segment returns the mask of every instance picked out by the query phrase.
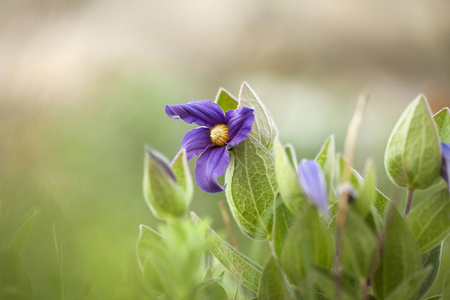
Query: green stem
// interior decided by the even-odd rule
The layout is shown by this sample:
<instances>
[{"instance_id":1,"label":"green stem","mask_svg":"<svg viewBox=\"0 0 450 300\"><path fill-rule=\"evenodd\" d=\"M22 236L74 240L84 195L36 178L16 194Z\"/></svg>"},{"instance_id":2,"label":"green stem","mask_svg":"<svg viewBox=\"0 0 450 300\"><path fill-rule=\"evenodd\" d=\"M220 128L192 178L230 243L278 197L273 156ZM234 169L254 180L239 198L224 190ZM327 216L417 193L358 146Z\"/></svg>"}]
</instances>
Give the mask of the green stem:
<instances>
[{"instance_id":1,"label":"green stem","mask_svg":"<svg viewBox=\"0 0 450 300\"><path fill-rule=\"evenodd\" d=\"M409 214L411 207L414 191L414 189L408 189L407 196L405 211L404 215L407 216Z\"/></svg>"}]
</instances>

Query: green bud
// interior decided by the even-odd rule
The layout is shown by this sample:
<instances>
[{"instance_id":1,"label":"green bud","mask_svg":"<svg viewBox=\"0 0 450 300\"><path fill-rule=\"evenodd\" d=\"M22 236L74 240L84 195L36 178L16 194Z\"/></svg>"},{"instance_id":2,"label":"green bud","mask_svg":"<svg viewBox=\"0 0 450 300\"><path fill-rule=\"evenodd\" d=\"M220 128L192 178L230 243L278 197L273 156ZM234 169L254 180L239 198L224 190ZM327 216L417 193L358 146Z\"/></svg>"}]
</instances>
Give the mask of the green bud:
<instances>
[{"instance_id":1,"label":"green bud","mask_svg":"<svg viewBox=\"0 0 450 300\"><path fill-rule=\"evenodd\" d=\"M427 101L424 95L419 95L405 110L398 121L389 139L385 156L385 166L390 179L399 186L411 189L425 189L432 185L439 176L441 168L441 156L439 140L435 125L430 113Z\"/></svg>"},{"instance_id":2,"label":"green bud","mask_svg":"<svg viewBox=\"0 0 450 300\"><path fill-rule=\"evenodd\" d=\"M144 173L144 180L143 185L145 198L152 212L157 218L164 219L177 218L184 215L192 198L193 190L191 177L187 165L186 153L183 148L175 158L171 166L164 156L147 146L145 158Z\"/></svg>"},{"instance_id":3,"label":"green bud","mask_svg":"<svg viewBox=\"0 0 450 300\"><path fill-rule=\"evenodd\" d=\"M289 208L292 212L296 213L300 211L307 201L300 187L298 180L295 162L295 154L293 148L289 145L285 147L276 139L275 146L276 172L278 184L279 192L287 208Z\"/></svg>"}]
</instances>

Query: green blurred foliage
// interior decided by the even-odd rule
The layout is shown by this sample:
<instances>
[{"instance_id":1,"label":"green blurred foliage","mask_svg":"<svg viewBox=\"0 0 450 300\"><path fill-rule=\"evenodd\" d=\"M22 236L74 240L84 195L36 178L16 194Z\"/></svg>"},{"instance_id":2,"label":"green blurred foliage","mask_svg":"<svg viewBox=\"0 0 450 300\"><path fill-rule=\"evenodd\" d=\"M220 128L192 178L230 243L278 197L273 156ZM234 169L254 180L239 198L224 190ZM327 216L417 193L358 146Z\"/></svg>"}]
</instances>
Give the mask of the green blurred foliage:
<instances>
[{"instance_id":1,"label":"green blurred foliage","mask_svg":"<svg viewBox=\"0 0 450 300\"><path fill-rule=\"evenodd\" d=\"M164 105L190 101L188 90L195 95L195 88L174 80L135 70L130 72L110 72L90 92L72 102L62 100L57 103L22 102L13 100L0 102L0 202L0 243L4 246L22 222L25 214L33 207L41 210L24 250L20 255L22 263L32 285L35 299L145 299L148 294L144 286L136 257L135 244L140 224L155 226L156 222L143 198L142 187L144 145L148 144L164 153L171 159L178 152L182 137L191 127L183 122L177 122L166 117L164 113ZM209 195L196 188L191 209L202 215L207 214L213 218L215 227L224 228L217 201L224 200L224 195ZM269 249L257 244L240 249L262 263ZM241 244L245 239L233 223L233 232ZM191 172L195 163L190 162Z\"/></svg>"},{"instance_id":2,"label":"green blurred foliage","mask_svg":"<svg viewBox=\"0 0 450 300\"><path fill-rule=\"evenodd\" d=\"M215 92L205 95L205 89L200 83L192 85L192 81L183 82L175 78L134 70L125 72L121 69L108 72L83 95L70 100L62 99L58 102L11 98L0 101L0 241L2 247L9 242L31 208L39 209L35 224L19 258L22 266L29 279L35 299L145 299L149 297L137 262L135 245L140 223L155 227L157 221L151 214L142 196L142 182L144 145L148 144L162 152L170 159L178 152L182 136L193 126L166 118L163 106L202 98L213 99ZM212 227L223 233L224 225L217 202L225 198L224 194L206 194L196 187L191 207L201 217L207 215L213 220ZM267 245L246 239L233 221L233 233L242 252L263 265L269 252ZM445 241L442 252L442 268L435 285L427 295L432 295L440 291L444 272L450 265L450 245ZM314 157L323 141L317 140L315 145L308 146L311 152L302 151L297 158ZM298 149L303 140L298 136L289 136L285 134L282 142L292 142ZM431 192L426 190L417 193L414 206ZM327 132L336 134L338 149L342 148L342 132ZM381 190L391 194L391 186L381 186ZM378 174L382 182L388 177L384 174ZM377 170L383 170L379 160ZM190 162L191 172L195 162ZM393 196L404 198L400 193Z\"/></svg>"}]
</instances>

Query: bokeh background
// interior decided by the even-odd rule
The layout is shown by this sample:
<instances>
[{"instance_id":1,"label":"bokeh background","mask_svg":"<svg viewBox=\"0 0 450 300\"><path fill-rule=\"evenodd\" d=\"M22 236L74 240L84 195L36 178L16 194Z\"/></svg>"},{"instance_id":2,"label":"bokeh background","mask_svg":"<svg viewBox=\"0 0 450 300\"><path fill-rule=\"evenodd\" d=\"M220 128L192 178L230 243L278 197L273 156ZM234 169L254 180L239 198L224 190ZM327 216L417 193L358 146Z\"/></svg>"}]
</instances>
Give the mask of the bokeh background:
<instances>
[{"instance_id":1,"label":"bokeh background","mask_svg":"<svg viewBox=\"0 0 450 300\"><path fill-rule=\"evenodd\" d=\"M361 172L367 157L376 163L378 185L388 196L402 198L402 193L389 182L383 166L384 150L391 130L406 105L420 93L426 94L434 113L450 103L450 2L437 0L365 1L324 2L318 1L170 1L134 0L130 1L100 0L1 0L0 6L0 242L3 247L32 208L40 210L20 260L33 288L34 299L144 299L146 294L137 265L135 246L139 223L157 227L158 221L151 215L142 195L142 182L144 145L148 144L171 158L177 153L182 136L191 126L167 118L164 113L164 105L182 103L195 99L213 99L221 86L237 96L241 82L247 81L270 110L277 124L282 142L293 144L299 158L313 158L329 134L335 134L338 150L342 151L346 131L359 94L366 91L370 96L356 146L355 168ZM224 224L217 201L224 200L224 194L209 195L196 188L192 209L202 217L211 216L215 230L223 230ZM266 250L260 243L249 242L233 224L233 232L242 251L262 261ZM444 244L443 269L450 267L450 248L448 242ZM442 282L441 276L429 294L436 294ZM2 268L2 277L13 274L14 270Z\"/></svg>"}]
</instances>

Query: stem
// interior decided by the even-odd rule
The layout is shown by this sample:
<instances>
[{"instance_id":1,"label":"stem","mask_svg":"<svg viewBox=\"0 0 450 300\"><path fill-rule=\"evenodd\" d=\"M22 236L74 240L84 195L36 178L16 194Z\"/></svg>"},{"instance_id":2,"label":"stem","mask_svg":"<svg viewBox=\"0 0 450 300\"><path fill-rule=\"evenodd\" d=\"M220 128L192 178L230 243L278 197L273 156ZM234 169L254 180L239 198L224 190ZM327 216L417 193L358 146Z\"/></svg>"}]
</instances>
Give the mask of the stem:
<instances>
[{"instance_id":1,"label":"stem","mask_svg":"<svg viewBox=\"0 0 450 300\"><path fill-rule=\"evenodd\" d=\"M342 300L342 282L341 259L342 243L348 208L348 200L349 192L346 188L339 196L338 201L338 210L336 218L336 250L335 263L333 269L335 280L335 298L338 300ZM365 106L368 98L368 94L361 94L358 100L357 106L348 128L344 149L344 156L347 160L348 168L344 168L341 180L341 184L345 185L350 182L352 173L353 161L355 145L357 137L358 130L361 123Z\"/></svg>"},{"instance_id":2,"label":"stem","mask_svg":"<svg viewBox=\"0 0 450 300\"><path fill-rule=\"evenodd\" d=\"M362 288L363 300L368 300L369 298L369 288L371 279L369 278L365 279L362 283Z\"/></svg>"},{"instance_id":3,"label":"stem","mask_svg":"<svg viewBox=\"0 0 450 300\"><path fill-rule=\"evenodd\" d=\"M230 238L230 241L232 245L235 250L238 250L237 243L235 238L232 232L232 229L230 220L225 206L223 201L219 201L219 205L222 216L223 219Z\"/></svg>"},{"instance_id":4,"label":"stem","mask_svg":"<svg viewBox=\"0 0 450 300\"><path fill-rule=\"evenodd\" d=\"M407 195L407 199L406 204L405 211L404 215L407 216L409 214L411 207L414 191L414 189L408 189Z\"/></svg>"}]
</instances>

